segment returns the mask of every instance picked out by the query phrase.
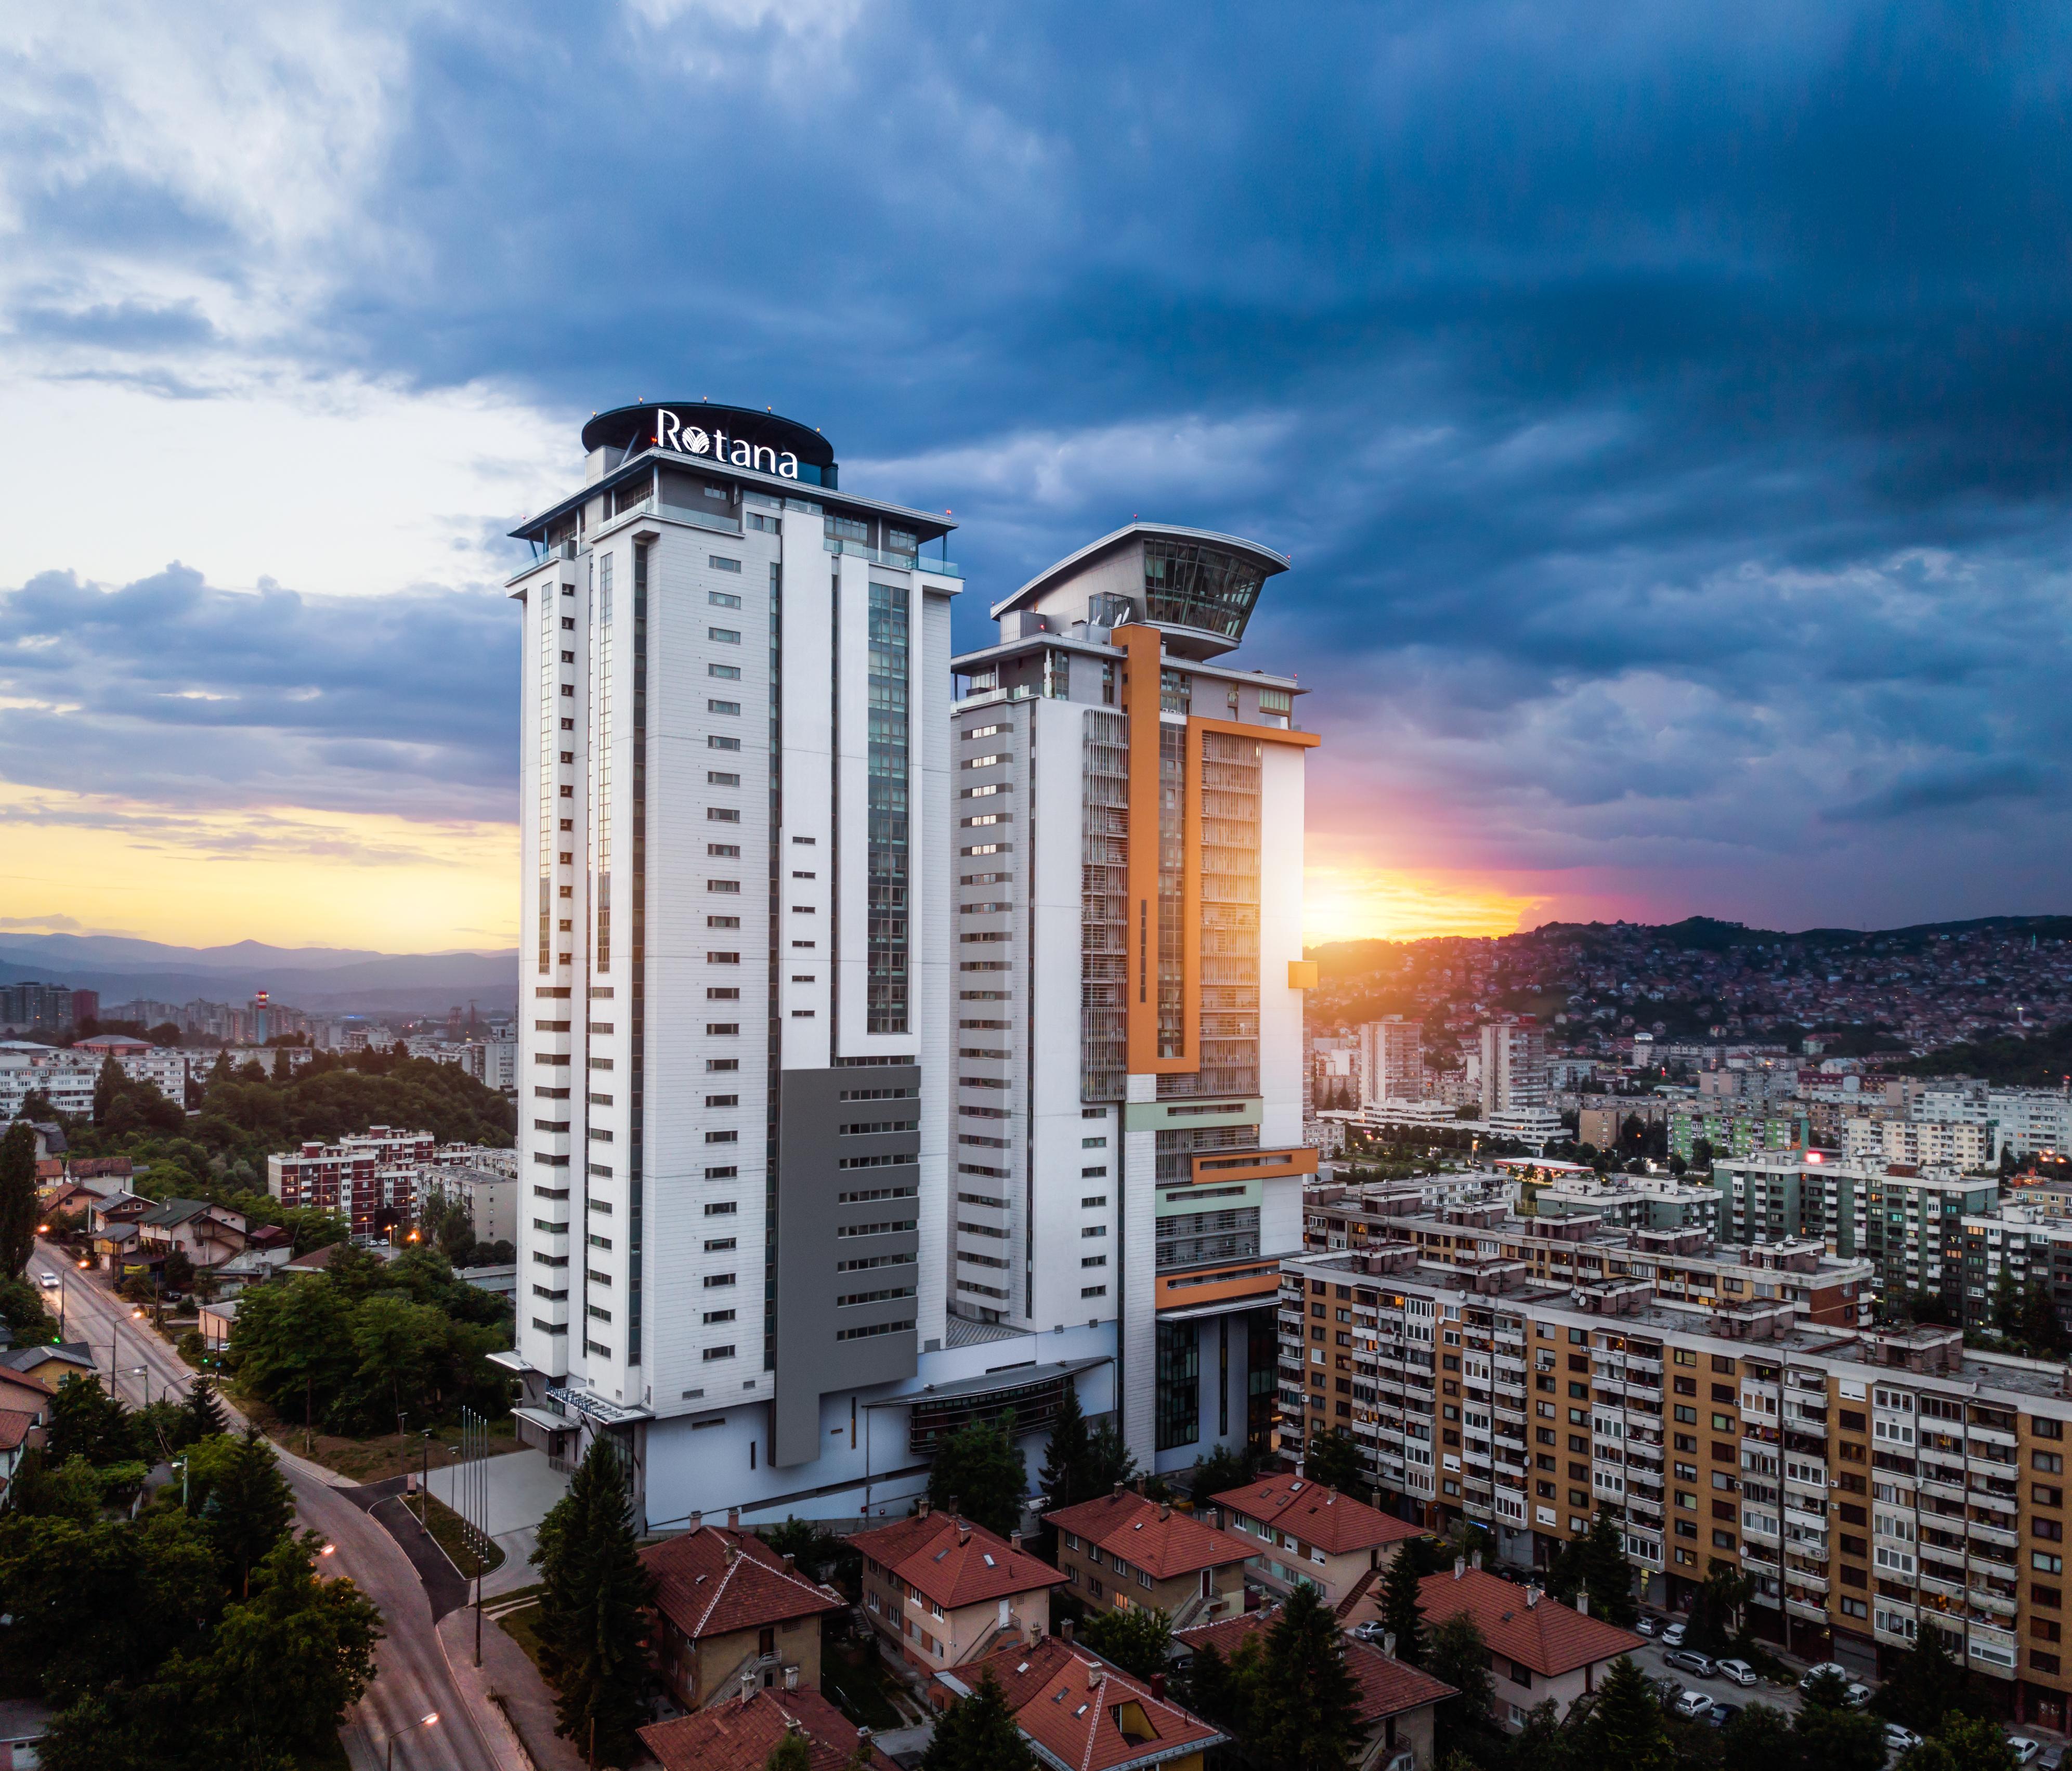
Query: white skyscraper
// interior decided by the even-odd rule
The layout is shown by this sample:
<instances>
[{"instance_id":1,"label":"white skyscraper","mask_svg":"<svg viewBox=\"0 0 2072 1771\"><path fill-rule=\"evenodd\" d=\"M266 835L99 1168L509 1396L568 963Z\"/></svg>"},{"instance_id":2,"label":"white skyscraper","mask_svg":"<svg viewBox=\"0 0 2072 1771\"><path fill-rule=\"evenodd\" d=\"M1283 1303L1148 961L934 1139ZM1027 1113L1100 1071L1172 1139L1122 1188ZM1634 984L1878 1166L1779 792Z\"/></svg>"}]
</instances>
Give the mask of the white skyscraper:
<instances>
[{"instance_id":1,"label":"white skyscraper","mask_svg":"<svg viewBox=\"0 0 2072 1771\"><path fill-rule=\"evenodd\" d=\"M509 586L525 609L522 1155L517 1351L527 1438L571 1456L596 1432L619 1433L635 1461L647 1519L661 1527L698 1508L832 1489L822 1510L856 1514L862 1472L911 1469L903 1409L873 1459L868 1399L915 1383L924 1358L944 1351L948 975L949 601L960 587L955 567L921 555L949 526L923 513L839 492L832 450L816 431L771 415L716 406L641 405L603 414L585 428L588 483L523 525L536 557Z\"/></svg>"},{"instance_id":2,"label":"white skyscraper","mask_svg":"<svg viewBox=\"0 0 2072 1771\"><path fill-rule=\"evenodd\" d=\"M1267 1438L1274 1407L1276 1257L1300 1247L1301 1177L1315 1170L1315 1151L1301 1144L1303 760L1315 737L1293 729L1294 682L1230 664L1264 581L1287 561L1256 544L1195 530L1139 522L1084 547L994 606L1001 641L955 660L968 688L954 714L955 1194L948 1309L989 1332L1056 1336L1075 1322L1113 1336L1124 1436L1147 1466L1183 1468L1217 1444Z\"/></svg>"}]
</instances>

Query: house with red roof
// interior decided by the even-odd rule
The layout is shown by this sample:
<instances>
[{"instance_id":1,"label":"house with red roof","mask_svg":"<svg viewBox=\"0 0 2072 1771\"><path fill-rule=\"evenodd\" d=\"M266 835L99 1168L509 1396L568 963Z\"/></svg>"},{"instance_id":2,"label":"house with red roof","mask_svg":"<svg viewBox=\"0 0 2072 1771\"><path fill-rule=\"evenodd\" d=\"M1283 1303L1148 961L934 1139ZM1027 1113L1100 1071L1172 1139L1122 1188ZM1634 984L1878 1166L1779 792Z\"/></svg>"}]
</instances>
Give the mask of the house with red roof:
<instances>
[{"instance_id":1,"label":"house with red roof","mask_svg":"<svg viewBox=\"0 0 2072 1771\"><path fill-rule=\"evenodd\" d=\"M760 1771L775 1748L790 1734L804 1740L812 1771L842 1771L854 1763L860 1748L870 1740L870 1730L856 1728L817 1691L755 1688L745 1695L739 1691L702 1710L638 1730L641 1739L664 1771ZM874 1747L869 1748L869 1771L899 1771L894 1761Z\"/></svg>"},{"instance_id":2,"label":"house with red roof","mask_svg":"<svg viewBox=\"0 0 2072 1771\"><path fill-rule=\"evenodd\" d=\"M1244 1564L1257 1551L1256 1544L1118 1482L1112 1494L1043 1515L1058 1531L1059 1564L1072 1594L1092 1609L1156 1608L1165 1610L1177 1629L1235 1614L1244 1609Z\"/></svg>"},{"instance_id":3,"label":"house with red roof","mask_svg":"<svg viewBox=\"0 0 2072 1771\"><path fill-rule=\"evenodd\" d=\"M1552 1699L1562 1716L1576 1698L1595 1690L1613 1661L1644 1646L1639 1635L1587 1614L1585 1598L1579 1609L1560 1605L1536 1587L1522 1587L1457 1561L1453 1571L1426 1576L1419 1584L1420 1607L1427 1630L1461 1614L1474 1618L1489 1649L1494 1691L1492 1710L1498 1720L1515 1728L1536 1705Z\"/></svg>"},{"instance_id":4,"label":"house with red roof","mask_svg":"<svg viewBox=\"0 0 2072 1771\"><path fill-rule=\"evenodd\" d=\"M41 1448L46 1441L50 1406L56 1395L51 1384L0 1366L0 1498L4 1496L26 1452Z\"/></svg>"},{"instance_id":5,"label":"house with red roof","mask_svg":"<svg viewBox=\"0 0 2072 1771\"><path fill-rule=\"evenodd\" d=\"M1050 1589L1067 1581L1064 1574L1023 1548L1018 1531L1006 1539L963 1518L931 1510L924 1500L917 1515L847 1539L863 1557L861 1585L865 1616L909 1664L925 1673L938 1672L1012 1643L1033 1641L1047 1624Z\"/></svg>"},{"instance_id":6,"label":"house with red roof","mask_svg":"<svg viewBox=\"0 0 2072 1771\"><path fill-rule=\"evenodd\" d=\"M682 1708L694 1711L754 1689L817 1691L820 1684L821 1620L846 1606L841 1594L798 1573L789 1555L780 1556L751 1532L741 1531L737 1512L726 1527L706 1524L696 1514L687 1531L641 1551L641 1560L655 1580L653 1645L663 1681Z\"/></svg>"},{"instance_id":7,"label":"house with red roof","mask_svg":"<svg viewBox=\"0 0 2072 1771\"><path fill-rule=\"evenodd\" d=\"M988 1672L999 1685L1019 1730L1037 1759L1050 1771L1149 1771L1154 1765L1167 1771L1201 1771L1204 1753L1230 1738L1166 1697L1163 1674L1141 1682L1067 1637L1050 1636L1028 1646L1005 1647L965 1667L937 1674L935 1683L945 1699L954 1702L969 1695Z\"/></svg>"},{"instance_id":8,"label":"house with red roof","mask_svg":"<svg viewBox=\"0 0 2072 1771\"><path fill-rule=\"evenodd\" d=\"M1217 1522L1258 1542L1260 1547L1248 1566L1248 1574L1275 1596L1284 1597L1298 1584L1309 1584L1346 1621L1367 1600L1402 1544L1424 1535L1422 1529L1319 1483L1297 1476L1273 1475L1212 1498Z\"/></svg>"},{"instance_id":9,"label":"house with red roof","mask_svg":"<svg viewBox=\"0 0 2072 1771\"><path fill-rule=\"evenodd\" d=\"M1357 1716L1366 1735L1366 1746L1353 1761L1355 1771L1379 1765L1392 1771L1429 1771L1434 1761L1435 1706L1457 1693L1455 1688L1363 1642L1349 1637L1344 1642L1345 1662L1359 1688ZM1182 1632L1175 1640L1189 1657L1211 1646L1227 1662L1249 1642L1257 1642L1263 1652L1265 1635L1281 1615L1278 1605L1261 1609L1243 1616Z\"/></svg>"}]
</instances>

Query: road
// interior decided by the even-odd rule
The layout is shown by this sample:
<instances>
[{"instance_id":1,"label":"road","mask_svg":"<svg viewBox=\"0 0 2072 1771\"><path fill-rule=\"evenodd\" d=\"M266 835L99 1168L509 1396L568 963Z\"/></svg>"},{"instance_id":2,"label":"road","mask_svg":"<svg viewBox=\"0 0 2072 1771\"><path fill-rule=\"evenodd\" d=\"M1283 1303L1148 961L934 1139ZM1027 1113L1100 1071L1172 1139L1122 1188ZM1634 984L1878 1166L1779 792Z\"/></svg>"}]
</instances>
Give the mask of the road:
<instances>
[{"instance_id":1,"label":"road","mask_svg":"<svg viewBox=\"0 0 2072 1771\"><path fill-rule=\"evenodd\" d=\"M383 1771L388 1736L395 1733L393 1764L401 1771L504 1771L508 1761L495 1752L451 1675L421 1584L404 1552L379 1523L339 1493L321 1467L282 1451L280 1465L295 1495L299 1520L337 1546L331 1571L350 1578L380 1609L386 1635L378 1650L376 1678L340 1732L354 1771ZM64 1273L67 1339L89 1341L105 1379L113 1370L118 1393L130 1403L187 1390L194 1374L155 1333L130 1317L130 1309L75 1267L62 1250L39 1241L31 1272L43 1268ZM439 1720L430 1728L414 1725L433 1712ZM237 1425L244 1424L225 1399L226 1410Z\"/></svg>"},{"instance_id":2,"label":"road","mask_svg":"<svg viewBox=\"0 0 2072 1771\"><path fill-rule=\"evenodd\" d=\"M1745 1707L1759 1702L1792 1715L1800 1707L1801 1696L1795 1685L1779 1685L1764 1679L1752 1687L1740 1687L1720 1674L1704 1678L1664 1664L1662 1658L1665 1650L1658 1640L1649 1640L1632 1658L1651 1678L1676 1679L1684 1688L1700 1691L1721 1702Z\"/></svg>"}]
</instances>

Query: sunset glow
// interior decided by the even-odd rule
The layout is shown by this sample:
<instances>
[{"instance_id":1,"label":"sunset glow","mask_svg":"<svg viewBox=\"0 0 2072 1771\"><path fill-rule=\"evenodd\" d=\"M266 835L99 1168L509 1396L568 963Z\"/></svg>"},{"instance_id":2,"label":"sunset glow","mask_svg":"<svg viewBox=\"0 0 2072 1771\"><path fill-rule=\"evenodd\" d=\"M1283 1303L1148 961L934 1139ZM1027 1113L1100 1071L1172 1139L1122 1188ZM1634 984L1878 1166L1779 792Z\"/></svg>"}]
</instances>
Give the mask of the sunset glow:
<instances>
[{"instance_id":1,"label":"sunset glow","mask_svg":"<svg viewBox=\"0 0 2072 1771\"><path fill-rule=\"evenodd\" d=\"M1346 858L1311 863L1305 870L1305 944L1371 939L1412 940L1441 935L1480 936L1515 932L1546 899L1512 894L1487 881L1461 873L1392 869Z\"/></svg>"}]
</instances>

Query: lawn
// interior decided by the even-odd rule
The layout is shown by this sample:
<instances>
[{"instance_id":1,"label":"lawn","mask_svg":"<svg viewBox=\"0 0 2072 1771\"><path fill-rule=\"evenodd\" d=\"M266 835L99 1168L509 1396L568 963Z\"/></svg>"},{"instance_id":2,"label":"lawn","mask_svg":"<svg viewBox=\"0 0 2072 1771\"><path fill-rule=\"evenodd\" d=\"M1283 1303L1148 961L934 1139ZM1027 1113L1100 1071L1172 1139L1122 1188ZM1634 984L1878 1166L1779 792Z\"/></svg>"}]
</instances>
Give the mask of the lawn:
<instances>
[{"instance_id":1,"label":"lawn","mask_svg":"<svg viewBox=\"0 0 2072 1771\"><path fill-rule=\"evenodd\" d=\"M536 1596L529 1602L504 1613L493 1621L518 1645L545 1679L541 1666L541 1644L535 1627L540 1613ZM506 1603L512 1596L499 1594L495 1604Z\"/></svg>"},{"instance_id":2,"label":"lawn","mask_svg":"<svg viewBox=\"0 0 2072 1771\"><path fill-rule=\"evenodd\" d=\"M505 1559L503 1549L492 1542L488 1544L487 1560L477 1554L476 1540L458 1513L429 1494L407 1502L414 1512L421 1501L424 1506L426 1522L430 1532L463 1576L470 1580L500 1567Z\"/></svg>"}]
</instances>

